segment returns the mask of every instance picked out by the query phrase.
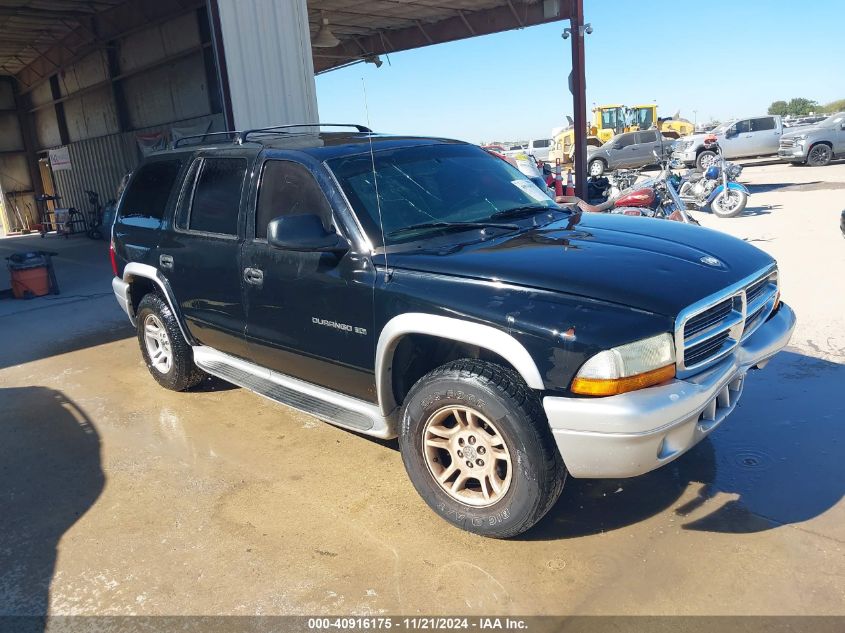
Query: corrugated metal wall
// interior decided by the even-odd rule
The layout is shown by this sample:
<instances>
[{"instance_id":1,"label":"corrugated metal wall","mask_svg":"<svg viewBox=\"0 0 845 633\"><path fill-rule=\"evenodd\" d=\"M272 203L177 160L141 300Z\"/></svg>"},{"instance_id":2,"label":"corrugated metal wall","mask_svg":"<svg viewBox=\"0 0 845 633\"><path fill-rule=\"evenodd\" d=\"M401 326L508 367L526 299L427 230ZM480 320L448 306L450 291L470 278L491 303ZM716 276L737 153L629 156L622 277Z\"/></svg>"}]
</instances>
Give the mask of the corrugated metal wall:
<instances>
[{"instance_id":1,"label":"corrugated metal wall","mask_svg":"<svg viewBox=\"0 0 845 633\"><path fill-rule=\"evenodd\" d=\"M238 0L217 0L234 118L234 126L239 129L290 123L317 122L318 118L316 94L306 0L249 3L249 10L244 10L244 3Z\"/></svg>"},{"instance_id":2,"label":"corrugated metal wall","mask_svg":"<svg viewBox=\"0 0 845 633\"><path fill-rule=\"evenodd\" d=\"M117 188L124 174L136 167L142 158L136 139L137 135L159 132L169 137L172 126L180 127L207 122L211 124L209 131L217 131L223 128L223 115L216 114L120 134L116 134L80 141L68 145L71 164L71 169L53 172L57 193L62 196L61 206L71 206L84 211L90 211L87 195L83 192L88 189L98 192L103 203L114 197Z\"/></svg>"}]
</instances>

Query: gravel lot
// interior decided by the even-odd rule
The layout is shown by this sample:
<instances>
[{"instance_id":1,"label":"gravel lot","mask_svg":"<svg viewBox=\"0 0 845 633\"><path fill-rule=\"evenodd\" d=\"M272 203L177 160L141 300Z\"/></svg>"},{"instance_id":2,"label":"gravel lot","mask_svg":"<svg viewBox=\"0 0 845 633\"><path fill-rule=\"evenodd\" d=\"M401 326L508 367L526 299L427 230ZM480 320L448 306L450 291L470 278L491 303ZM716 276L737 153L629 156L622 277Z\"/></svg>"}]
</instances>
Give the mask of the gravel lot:
<instances>
[{"instance_id":1,"label":"gravel lot","mask_svg":"<svg viewBox=\"0 0 845 633\"><path fill-rule=\"evenodd\" d=\"M775 165L747 166L742 178L754 190L746 216L728 221L697 213L703 224L750 241L777 257L782 271L784 300L794 307L800 321L791 347L748 379L744 396L731 418L706 441L669 466L637 479L613 481L570 480L558 504L540 525L519 540L490 541L458 531L436 518L416 495L404 472L395 444L361 438L214 380L184 395L164 391L146 374L133 333L112 297L106 247L83 240L0 239L0 257L14 250L48 247L61 252L56 259L63 296L29 302L0 302L0 614L446 614L845 614L845 404L845 242L839 232L839 212L845 205L845 164L816 169Z\"/></svg>"}]
</instances>

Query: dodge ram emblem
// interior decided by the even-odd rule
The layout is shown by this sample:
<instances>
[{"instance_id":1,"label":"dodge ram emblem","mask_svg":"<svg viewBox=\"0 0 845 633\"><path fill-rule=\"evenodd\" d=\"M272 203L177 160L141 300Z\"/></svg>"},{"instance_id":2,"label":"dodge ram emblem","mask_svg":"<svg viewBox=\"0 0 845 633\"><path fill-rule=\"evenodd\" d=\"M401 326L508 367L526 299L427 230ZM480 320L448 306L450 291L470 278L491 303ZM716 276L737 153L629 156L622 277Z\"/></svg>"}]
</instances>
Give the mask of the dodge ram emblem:
<instances>
[{"instance_id":1,"label":"dodge ram emblem","mask_svg":"<svg viewBox=\"0 0 845 633\"><path fill-rule=\"evenodd\" d=\"M714 267L722 267L723 265L722 261L717 258L708 255L700 258L700 261L706 265Z\"/></svg>"}]
</instances>

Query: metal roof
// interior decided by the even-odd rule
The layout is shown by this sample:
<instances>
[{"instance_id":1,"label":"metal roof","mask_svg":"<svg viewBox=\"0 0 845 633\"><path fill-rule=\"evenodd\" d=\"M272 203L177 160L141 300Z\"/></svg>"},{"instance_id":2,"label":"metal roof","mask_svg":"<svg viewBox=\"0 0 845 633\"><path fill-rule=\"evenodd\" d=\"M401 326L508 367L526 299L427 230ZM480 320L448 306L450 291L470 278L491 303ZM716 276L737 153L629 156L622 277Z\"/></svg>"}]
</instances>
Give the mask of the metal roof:
<instances>
[{"instance_id":1,"label":"metal roof","mask_svg":"<svg viewBox=\"0 0 845 633\"><path fill-rule=\"evenodd\" d=\"M331 33L341 42L333 48L313 48L315 73L380 54L389 53L537 24L570 18L573 0L306 0L312 39L326 19ZM105 48L112 39L204 5L204 0L0 0L0 74L15 75L24 90L41 82L62 67L66 67L97 48Z\"/></svg>"}]
</instances>

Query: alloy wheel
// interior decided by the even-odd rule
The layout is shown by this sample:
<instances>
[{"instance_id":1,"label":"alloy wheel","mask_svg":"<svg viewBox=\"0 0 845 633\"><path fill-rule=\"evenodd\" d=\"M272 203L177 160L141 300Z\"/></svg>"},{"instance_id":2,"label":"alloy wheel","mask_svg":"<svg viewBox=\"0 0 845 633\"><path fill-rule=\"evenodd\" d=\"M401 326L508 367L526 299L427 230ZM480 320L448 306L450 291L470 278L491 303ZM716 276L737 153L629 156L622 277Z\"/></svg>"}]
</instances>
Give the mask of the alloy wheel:
<instances>
[{"instance_id":1,"label":"alloy wheel","mask_svg":"<svg viewBox=\"0 0 845 633\"><path fill-rule=\"evenodd\" d=\"M493 423L479 412L466 406L449 406L438 410L426 422L423 429L423 445L424 459L433 478L444 492L457 501L476 507L488 506L496 503L508 492L512 479L512 464L510 452L504 439Z\"/></svg>"},{"instance_id":2,"label":"alloy wheel","mask_svg":"<svg viewBox=\"0 0 845 633\"><path fill-rule=\"evenodd\" d=\"M171 344L168 334L161 320L154 314L148 314L144 321L144 340L147 352L153 367L162 374L166 374L170 371L173 361L173 356Z\"/></svg>"}]
</instances>

